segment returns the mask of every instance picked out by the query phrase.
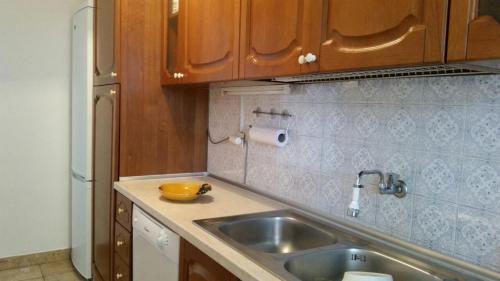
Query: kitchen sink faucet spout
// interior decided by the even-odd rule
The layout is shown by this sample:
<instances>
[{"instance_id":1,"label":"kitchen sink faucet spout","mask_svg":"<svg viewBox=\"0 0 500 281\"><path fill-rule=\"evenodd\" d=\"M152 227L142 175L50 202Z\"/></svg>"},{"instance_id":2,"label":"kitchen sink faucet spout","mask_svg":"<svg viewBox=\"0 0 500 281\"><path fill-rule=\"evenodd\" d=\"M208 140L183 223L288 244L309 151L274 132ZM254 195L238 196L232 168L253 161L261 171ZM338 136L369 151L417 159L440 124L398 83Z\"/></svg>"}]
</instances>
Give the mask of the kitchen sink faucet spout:
<instances>
[{"instance_id":1,"label":"kitchen sink faucet spout","mask_svg":"<svg viewBox=\"0 0 500 281\"><path fill-rule=\"evenodd\" d=\"M407 192L407 188L405 182L399 179L399 175L395 173L387 173L385 176L382 171L378 170L364 170L360 172L359 171L356 182L353 186L353 193L352 200L350 204L347 212L348 216L354 217L358 217L360 212L360 203L359 205L360 190L365 187L361 183L362 178L367 175L378 175L379 179L379 194L394 194L396 197L401 198L405 196Z\"/></svg>"}]
</instances>

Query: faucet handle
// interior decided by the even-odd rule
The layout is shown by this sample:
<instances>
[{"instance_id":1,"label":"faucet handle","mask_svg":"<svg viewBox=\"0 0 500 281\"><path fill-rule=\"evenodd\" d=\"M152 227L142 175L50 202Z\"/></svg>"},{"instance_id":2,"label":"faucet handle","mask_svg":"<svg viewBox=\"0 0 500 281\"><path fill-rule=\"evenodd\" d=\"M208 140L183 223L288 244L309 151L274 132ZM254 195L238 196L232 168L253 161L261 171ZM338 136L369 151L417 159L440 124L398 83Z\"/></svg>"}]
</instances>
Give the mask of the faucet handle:
<instances>
[{"instance_id":1,"label":"faucet handle","mask_svg":"<svg viewBox=\"0 0 500 281\"><path fill-rule=\"evenodd\" d=\"M396 173L394 173L390 172L386 174L386 178L387 185L388 187L392 187L394 185L399 181L400 175Z\"/></svg>"}]
</instances>

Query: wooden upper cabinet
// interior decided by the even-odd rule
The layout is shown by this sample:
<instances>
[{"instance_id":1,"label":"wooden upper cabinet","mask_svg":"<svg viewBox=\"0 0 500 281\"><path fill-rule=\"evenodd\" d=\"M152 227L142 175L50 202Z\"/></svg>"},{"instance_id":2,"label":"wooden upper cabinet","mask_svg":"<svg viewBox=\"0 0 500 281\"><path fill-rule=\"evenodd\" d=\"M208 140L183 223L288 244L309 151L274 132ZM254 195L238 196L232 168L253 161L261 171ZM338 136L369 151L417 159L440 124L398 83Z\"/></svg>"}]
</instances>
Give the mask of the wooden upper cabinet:
<instances>
[{"instance_id":1,"label":"wooden upper cabinet","mask_svg":"<svg viewBox=\"0 0 500 281\"><path fill-rule=\"evenodd\" d=\"M448 45L448 61L476 60L489 59L496 59L500 58L500 1L496 0L451 0Z\"/></svg>"},{"instance_id":2,"label":"wooden upper cabinet","mask_svg":"<svg viewBox=\"0 0 500 281\"><path fill-rule=\"evenodd\" d=\"M320 53L320 71L332 71L376 67L381 67L430 63L439 63L444 61L447 14L447 0L325 0L323 8L317 11L315 18L321 18L321 11L323 15L322 34L315 34L321 38Z\"/></svg>"},{"instance_id":3,"label":"wooden upper cabinet","mask_svg":"<svg viewBox=\"0 0 500 281\"><path fill-rule=\"evenodd\" d=\"M118 83L119 43L119 4L120 0L96 0L95 21L95 54L94 85L105 85Z\"/></svg>"},{"instance_id":4,"label":"wooden upper cabinet","mask_svg":"<svg viewBox=\"0 0 500 281\"><path fill-rule=\"evenodd\" d=\"M179 0L175 3L171 0L164 0L166 4L164 8L164 42L163 53L164 71L163 78L164 84L191 83L197 83L238 79L239 40L240 0Z\"/></svg>"},{"instance_id":5,"label":"wooden upper cabinet","mask_svg":"<svg viewBox=\"0 0 500 281\"><path fill-rule=\"evenodd\" d=\"M316 70L317 64L304 65L298 62L299 57L306 54L313 46L320 42L311 42L310 31L321 27L320 23L312 21L311 16L313 7L318 0L242 0L240 59L240 78L245 79L263 77L271 77L287 75L295 75ZM320 10L320 5L316 4Z\"/></svg>"}]
</instances>

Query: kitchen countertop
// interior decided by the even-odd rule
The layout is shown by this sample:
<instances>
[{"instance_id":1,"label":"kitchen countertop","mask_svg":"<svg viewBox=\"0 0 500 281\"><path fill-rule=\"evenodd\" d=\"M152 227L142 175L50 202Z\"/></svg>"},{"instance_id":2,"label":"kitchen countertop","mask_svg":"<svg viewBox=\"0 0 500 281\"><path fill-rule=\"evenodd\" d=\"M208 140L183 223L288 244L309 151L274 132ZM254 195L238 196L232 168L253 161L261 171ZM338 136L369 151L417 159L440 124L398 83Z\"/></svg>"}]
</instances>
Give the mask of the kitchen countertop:
<instances>
[{"instance_id":1,"label":"kitchen countertop","mask_svg":"<svg viewBox=\"0 0 500 281\"><path fill-rule=\"evenodd\" d=\"M286 205L207 176L199 176L195 177L185 177L150 179L132 180L119 181L114 184L114 188L129 199L136 205L151 215L216 261L243 281L276 281L280 279L225 243L192 222L195 220L254 213L284 209L288 208ZM176 181L195 181L212 184L212 191L190 203L177 203L161 198L158 188L161 184Z\"/></svg>"}]
</instances>

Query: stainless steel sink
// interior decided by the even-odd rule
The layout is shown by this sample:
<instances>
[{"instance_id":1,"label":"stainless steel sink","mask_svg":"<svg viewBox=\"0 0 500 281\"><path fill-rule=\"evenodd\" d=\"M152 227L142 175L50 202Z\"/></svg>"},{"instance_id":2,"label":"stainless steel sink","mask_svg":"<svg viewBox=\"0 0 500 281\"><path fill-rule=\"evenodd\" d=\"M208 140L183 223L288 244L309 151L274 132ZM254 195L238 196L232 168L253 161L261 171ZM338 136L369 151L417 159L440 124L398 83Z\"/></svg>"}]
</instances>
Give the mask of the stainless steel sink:
<instances>
[{"instance_id":1,"label":"stainless steel sink","mask_svg":"<svg viewBox=\"0 0 500 281\"><path fill-rule=\"evenodd\" d=\"M346 249L335 249L324 252L305 255L292 258L285 263L286 270L301 280L306 281L316 281L320 280L337 281L341 281L345 271L358 271L383 273L392 275L394 281L407 281L411 280L426 281L437 281L441 279L415 267L374 251L367 250L356 248L348 248Z\"/></svg>"},{"instance_id":2,"label":"stainless steel sink","mask_svg":"<svg viewBox=\"0 0 500 281\"><path fill-rule=\"evenodd\" d=\"M449 272L434 268L426 264L390 251L382 253L378 248L370 248L371 244L333 226L323 224L290 210L278 211L237 216L200 220L194 222L220 239L270 271L281 280L300 281L331 281L342 280L345 271L366 271L392 274L395 281L421 281L466 280L449 278Z\"/></svg>"},{"instance_id":3,"label":"stainless steel sink","mask_svg":"<svg viewBox=\"0 0 500 281\"><path fill-rule=\"evenodd\" d=\"M338 241L333 234L326 232L307 224L293 217L280 215L282 216L265 217L246 219L221 224L218 229L226 235L237 242L257 251L269 253L290 253L334 244Z\"/></svg>"}]
</instances>

